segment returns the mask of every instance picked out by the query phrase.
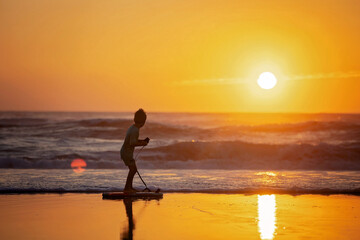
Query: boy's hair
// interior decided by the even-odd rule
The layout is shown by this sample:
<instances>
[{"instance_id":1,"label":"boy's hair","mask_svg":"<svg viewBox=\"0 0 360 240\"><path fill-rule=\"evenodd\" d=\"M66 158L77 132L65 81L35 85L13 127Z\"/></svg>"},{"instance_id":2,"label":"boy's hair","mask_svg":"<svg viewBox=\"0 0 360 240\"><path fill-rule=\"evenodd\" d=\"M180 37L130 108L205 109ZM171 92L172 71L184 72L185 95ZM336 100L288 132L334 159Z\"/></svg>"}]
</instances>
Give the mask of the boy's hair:
<instances>
[{"instance_id":1,"label":"boy's hair","mask_svg":"<svg viewBox=\"0 0 360 240\"><path fill-rule=\"evenodd\" d=\"M136 113L135 111L134 118L134 122L137 123L145 123L147 116L145 112L141 107Z\"/></svg>"}]
</instances>

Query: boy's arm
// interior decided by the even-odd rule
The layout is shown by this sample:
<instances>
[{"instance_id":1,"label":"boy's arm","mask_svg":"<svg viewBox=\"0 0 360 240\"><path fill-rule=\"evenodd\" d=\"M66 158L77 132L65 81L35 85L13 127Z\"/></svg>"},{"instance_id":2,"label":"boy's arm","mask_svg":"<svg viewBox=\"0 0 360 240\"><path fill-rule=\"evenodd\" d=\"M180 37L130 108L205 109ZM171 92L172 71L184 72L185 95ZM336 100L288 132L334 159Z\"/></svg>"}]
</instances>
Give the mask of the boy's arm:
<instances>
[{"instance_id":1,"label":"boy's arm","mask_svg":"<svg viewBox=\"0 0 360 240\"><path fill-rule=\"evenodd\" d=\"M137 140L135 143L135 141L129 144L132 146L145 146L149 143L145 140Z\"/></svg>"},{"instance_id":2,"label":"boy's arm","mask_svg":"<svg viewBox=\"0 0 360 240\"><path fill-rule=\"evenodd\" d=\"M142 140L138 139L139 135L139 133L137 132L133 132L135 133L131 134L130 139L130 145L135 147L138 146L145 146L149 143L148 142L147 140Z\"/></svg>"}]
</instances>

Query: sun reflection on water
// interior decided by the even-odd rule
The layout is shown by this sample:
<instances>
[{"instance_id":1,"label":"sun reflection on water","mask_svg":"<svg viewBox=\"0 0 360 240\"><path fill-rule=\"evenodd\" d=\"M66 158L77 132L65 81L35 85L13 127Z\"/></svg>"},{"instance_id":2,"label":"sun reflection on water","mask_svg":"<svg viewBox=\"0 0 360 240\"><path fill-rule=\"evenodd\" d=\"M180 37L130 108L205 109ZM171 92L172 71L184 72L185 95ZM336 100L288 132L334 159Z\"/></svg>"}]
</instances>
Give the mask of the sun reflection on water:
<instances>
[{"instance_id":1,"label":"sun reflection on water","mask_svg":"<svg viewBox=\"0 0 360 240\"><path fill-rule=\"evenodd\" d=\"M255 173L255 175L264 176L273 176L274 177L278 175L276 173L267 171L268 172L261 172Z\"/></svg>"},{"instance_id":2,"label":"sun reflection on water","mask_svg":"<svg viewBox=\"0 0 360 240\"><path fill-rule=\"evenodd\" d=\"M273 194L271 195L258 195L258 226L261 240L269 239L273 239L276 227L276 202L275 195Z\"/></svg>"}]
</instances>

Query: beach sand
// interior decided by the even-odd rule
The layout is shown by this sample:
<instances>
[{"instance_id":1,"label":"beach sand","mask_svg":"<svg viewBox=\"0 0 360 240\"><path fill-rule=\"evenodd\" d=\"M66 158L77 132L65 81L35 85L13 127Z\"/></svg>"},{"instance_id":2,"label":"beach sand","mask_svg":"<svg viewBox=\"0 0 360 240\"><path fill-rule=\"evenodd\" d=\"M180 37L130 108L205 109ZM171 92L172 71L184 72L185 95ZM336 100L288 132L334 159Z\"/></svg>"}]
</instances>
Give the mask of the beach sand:
<instances>
[{"instance_id":1,"label":"beach sand","mask_svg":"<svg viewBox=\"0 0 360 240\"><path fill-rule=\"evenodd\" d=\"M187 239L360 239L360 197L347 195L303 195L293 196L284 194L266 195L179 193L167 193L162 200L143 201L103 200L101 194L78 194L28 194L0 195L0 239L132 239Z\"/></svg>"}]
</instances>

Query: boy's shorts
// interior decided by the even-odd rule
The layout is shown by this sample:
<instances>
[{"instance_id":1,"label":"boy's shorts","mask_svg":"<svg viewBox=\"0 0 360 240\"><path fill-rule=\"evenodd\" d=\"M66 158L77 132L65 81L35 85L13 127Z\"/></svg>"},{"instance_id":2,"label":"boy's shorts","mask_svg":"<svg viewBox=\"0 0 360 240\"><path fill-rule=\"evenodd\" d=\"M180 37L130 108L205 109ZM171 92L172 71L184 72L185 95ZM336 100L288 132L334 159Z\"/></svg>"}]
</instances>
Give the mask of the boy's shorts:
<instances>
[{"instance_id":1,"label":"boy's shorts","mask_svg":"<svg viewBox=\"0 0 360 240\"><path fill-rule=\"evenodd\" d=\"M136 166L135 161L133 158L129 159L125 158L125 159L122 158L123 162L124 161L125 165L129 167L134 166Z\"/></svg>"}]
</instances>

